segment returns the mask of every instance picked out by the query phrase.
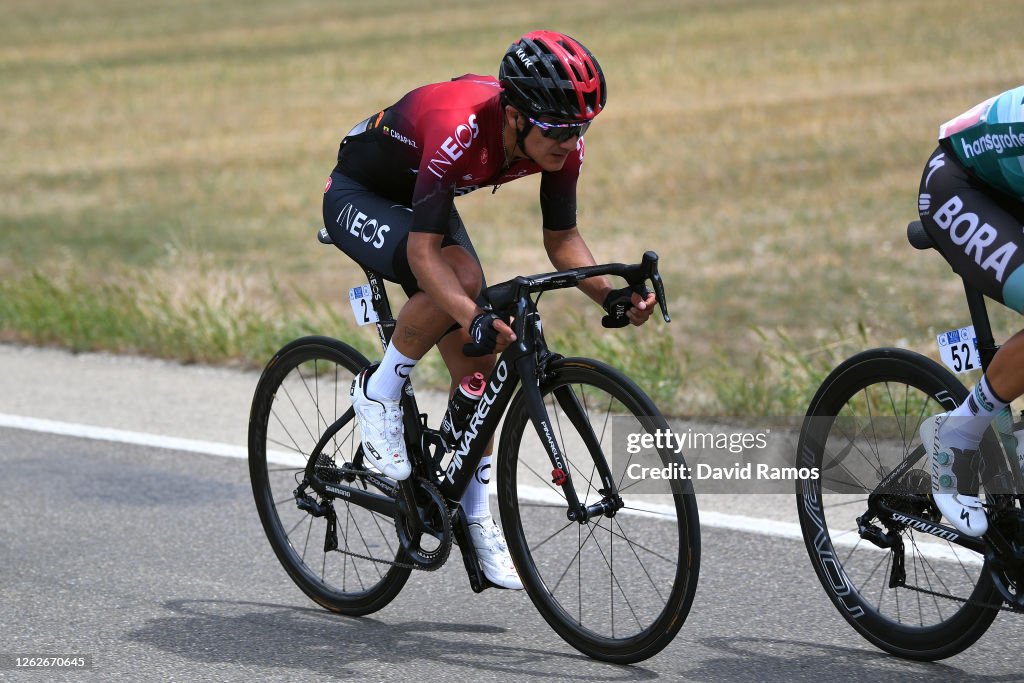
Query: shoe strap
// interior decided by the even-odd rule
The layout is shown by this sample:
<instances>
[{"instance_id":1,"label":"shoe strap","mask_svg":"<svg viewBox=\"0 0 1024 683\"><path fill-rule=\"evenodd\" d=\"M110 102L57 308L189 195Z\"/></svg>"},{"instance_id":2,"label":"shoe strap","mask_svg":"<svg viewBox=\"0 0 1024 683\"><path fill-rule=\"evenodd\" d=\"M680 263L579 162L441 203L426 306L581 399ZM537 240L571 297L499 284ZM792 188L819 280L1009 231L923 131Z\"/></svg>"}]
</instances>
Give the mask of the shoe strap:
<instances>
[{"instance_id":1,"label":"shoe strap","mask_svg":"<svg viewBox=\"0 0 1024 683\"><path fill-rule=\"evenodd\" d=\"M967 451L955 448L949 448L954 457L951 467L952 471L956 478L957 492L961 495L978 497L980 482L980 459L978 451Z\"/></svg>"}]
</instances>

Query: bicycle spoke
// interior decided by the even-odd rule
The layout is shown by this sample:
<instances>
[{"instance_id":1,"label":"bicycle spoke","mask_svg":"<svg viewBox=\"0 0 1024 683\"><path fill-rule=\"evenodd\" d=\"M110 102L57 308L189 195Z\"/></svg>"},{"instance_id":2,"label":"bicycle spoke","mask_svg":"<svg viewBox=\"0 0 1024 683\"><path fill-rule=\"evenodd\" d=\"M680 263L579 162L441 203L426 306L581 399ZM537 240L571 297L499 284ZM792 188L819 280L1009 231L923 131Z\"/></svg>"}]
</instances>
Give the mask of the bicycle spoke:
<instances>
[{"instance_id":1,"label":"bicycle spoke","mask_svg":"<svg viewBox=\"0 0 1024 683\"><path fill-rule=\"evenodd\" d=\"M308 517L308 524L305 537L302 555L302 558L305 559L308 547L309 539L311 534L312 526L312 517ZM299 521L293 529L294 530L298 528L302 523L302 518ZM291 533L287 534L290 538Z\"/></svg>"},{"instance_id":2,"label":"bicycle spoke","mask_svg":"<svg viewBox=\"0 0 1024 683\"><path fill-rule=\"evenodd\" d=\"M359 441L354 420L346 416L347 405L341 388L367 363L348 347L321 337L296 343L263 372L250 423L250 437L258 440L259 446L250 453L250 463L260 464L263 482L254 476L254 490L268 536L293 580L320 604L345 613L363 614L375 611L392 600L408 577L409 568L395 568L397 537L392 520L344 499L314 500L321 505L333 505L336 515L334 528L337 544L335 551L324 550L325 524L296 506L294 490L304 484L305 467L287 465L288 459L269 466L265 461L268 447L289 458L307 458L328 427L338 424L314 464L317 475L332 483L346 481L338 464L350 462ZM263 460L253 460L255 452Z\"/></svg>"},{"instance_id":3,"label":"bicycle spoke","mask_svg":"<svg viewBox=\"0 0 1024 683\"><path fill-rule=\"evenodd\" d=\"M663 600L664 599L653 578L647 570L646 566L640 558L636 551L638 547L668 562L672 562L667 557L661 556L638 544L636 544L624 536L620 536L627 544L637 562L647 578L658 597ZM613 530L609 527L609 532L615 535ZM613 521L618 525L618 523L613 517ZM621 525L619 525L620 530L621 532Z\"/></svg>"},{"instance_id":4,"label":"bicycle spoke","mask_svg":"<svg viewBox=\"0 0 1024 683\"><path fill-rule=\"evenodd\" d=\"M558 588L574 562L578 559L583 549L593 535L596 528L596 526L591 526L588 531L586 539L582 541L578 541L578 548L566 567L562 574L556 582L554 586L551 590L552 594L557 593Z\"/></svg>"},{"instance_id":5,"label":"bicycle spoke","mask_svg":"<svg viewBox=\"0 0 1024 683\"><path fill-rule=\"evenodd\" d=\"M287 388L288 387L282 386L281 389L292 408L295 413L299 418L301 425L306 431L312 442L315 443L319 440L314 434L308 423L303 416ZM299 371L299 376L304 386L306 382ZM290 433L286 428L286 432L291 437ZM307 386L307 393L309 391Z\"/></svg>"},{"instance_id":6,"label":"bicycle spoke","mask_svg":"<svg viewBox=\"0 0 1024 683\"><path fill-rule=\"evenodd\" d=\"M647 508L641 508L628 505L624 505L622 509L641 513L647 515L661 516L667 519L677 519L677 515L673 513Z\"/></svg>"},{"instance_id":7,"label":"bicycle spoke","mask_svg":"<svg viewBox=\"0 0 1024 683\"><path fill-rule=\"evenodd\" d=\"M674 564L675 560L657 552L648 547L634 541L625 535L625 530L622 530L622 534L615 533L610 526L602 526L600 519L592 524L602 529L611 531L615 536L631 546L633 548L638 548L670 564ZM612 519L621 530L621 524L619 524L616 518Z\"/></svg>"},{"instance_id":8,"label":"bicycle spoke","mask_svg":"<svg viewBox=\"0 0 1024 683\"><path fill-rule=\"evenodd\" d=\"M683 484L674 480L656 481L643 491L650 499L632 497L613 514L596 514L586 522L566 521L567 507L548 500L521 500L518 494L538 479L547 480L537 468L537 454L546 451L542 436L530 425L526 408L516 408L502 427L517 435L513 449L501 452L499 461L514 468L516 485L506 487L499 476L499 504L514 506L521 529L505 529L515 561L531 563L534 572L521 574L528 585L532 575L538 583L527 586L536 605L550 622L563 624L566 639L586 653L628 651L629 661L639 661L641 656L633 651L639 642L649 642L644 651L659 651L678 631L692 598L699 552L699 537L691 527L696 515L693 496L686 496ZM608 368L573 362L555 372L542 390L555 438L561 443L567 469L581 505L589 506L623 491L635 483L617 475L621 462L612 470L606 459L611 453L620 413L635 420L633 429L649 432L669 427L646 400L635 399L636 387ZM685 553L689 553L693 572L679 571Z\"/></svg>"},{"instance_id":9,"label":"bicycle spoke","mask_svg":"<svg viewBox=\"0 0 1024 683\"><path fill-rule=\"evenodd\" d=\"M834 369L818 389L801 437L800 466L824 466L825 486L840 492L862 485L898 515L872 510L864 496L800 494L799 510L805 541L822 586L847 620L873 643L889 651L912 658L937 659L961 652L981 635L994 617L1000 599L977 553L915 529L899 514L940 523L930 492L931 474L919 435L921 426L931 416L963 400L966 390L955 378L933 361L911 352L895 349L878 349L857 354ZM877 548L878 534L890 535L901 534L895 549ZM878 485L895 471L904 473L882 492ZM892 579L900 579L898 586L889 587ZM861 518L873 535L865 533ZM825 427L815 431L816 421Z\"/></svg>"},{"instance_id":10,"label":"bicycle spoke","mask_svg":"<svg viewBox=\"0 0 1024 683\"><path fill-rule=\"evenodd\" d=\"M638 626L642 629L644 627L637 616L628 597L622 587L614 571L611 559L605 555L604 551L599 542L596 546L610 572L609 572L611 580L614 584L614 588L617 588L620 594L627 605ZM614 634L614 620L612 624L613 636ZM594 525L596 530L599 525ZM609 604L614 604L613 599Z\"/></svg>"},{"instance_id":11,"label":"bicycle spoke","mask_svg":"<svg viewBox=\"0 0 1024 683\"><path fill-rule=\"evenodd\" d=\"M273 501L274 507L279 507L287 503L295 503L295 498L294 494L290 493L278 500Z\"/></svg>"},{"instance_id":12,"label":"bicycle spoke","mask_svg":"<svg viewBox=\"0 0 1024 683\"><path fill-rule=\"evenodd\" d=\"M565 499L565 495L561 488L554 485L550 479L543 476L534 469L530 465L523 463L523 468L527 470L535 477L544 483L546 488L556 492L561 498Z\"/></svg>"},{"instance_id":13,"label":"bicycle spoke","mask_svg":"<svg viewBox=\"0 0 1024 683\"><path fill-rule=\"evenodd\" d=\"M568 528L572 526L578 526L576 522L570 522L572 521L566 523L563 527L556 531L539 543L533 546L534 550L538 550L539 549L552 539L560 534Z\"/></svg>"}]
</instances>

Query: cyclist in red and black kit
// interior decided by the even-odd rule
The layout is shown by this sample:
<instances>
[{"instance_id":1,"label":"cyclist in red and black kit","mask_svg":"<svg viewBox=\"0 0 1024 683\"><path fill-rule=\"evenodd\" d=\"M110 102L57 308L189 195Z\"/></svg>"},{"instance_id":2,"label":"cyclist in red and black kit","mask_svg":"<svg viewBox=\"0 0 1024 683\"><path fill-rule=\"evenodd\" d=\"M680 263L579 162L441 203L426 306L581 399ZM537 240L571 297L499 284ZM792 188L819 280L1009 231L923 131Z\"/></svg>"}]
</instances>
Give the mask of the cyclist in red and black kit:
<instances>
[{"instance_id":1,"label":"cyclist in red and black kit","mask_svg":"<svg viewBox=\"0 0 1024 683\"><path fill-rule=\"evenodd\" d=\"M361 426L365 456L385 474L399 480L410 476L399 404L400 390L418 360L436 344L450 372L453 389L464 376L492 369L496 354L516 339L511 327L474 301L485 284L480 262L453 202L457 195L539 173L544 250L557 270L596 264L576 225L576 186L584 156L583 134L606 103L606 82L598 61L583 45L571 37L551 31L533 31L512 43L501 62L498 77L468 75L414 89L393 105L357 124L341 142L337 164L324 192L324 224L334 244L360 264L401 285L410 298L399 314L394 336L376 370L360 373L353 388L353 403ZM490 454L484 457L461 502L470 525L470 534L488 580L504 588L523 588L506 548L502 533L491 517L487 494ZM605 277L584 280L579 287L606 310L605 326L640 325L650 317L654 294L641 297L629 288L615 289Z\"/></svg>"}]
</instances>

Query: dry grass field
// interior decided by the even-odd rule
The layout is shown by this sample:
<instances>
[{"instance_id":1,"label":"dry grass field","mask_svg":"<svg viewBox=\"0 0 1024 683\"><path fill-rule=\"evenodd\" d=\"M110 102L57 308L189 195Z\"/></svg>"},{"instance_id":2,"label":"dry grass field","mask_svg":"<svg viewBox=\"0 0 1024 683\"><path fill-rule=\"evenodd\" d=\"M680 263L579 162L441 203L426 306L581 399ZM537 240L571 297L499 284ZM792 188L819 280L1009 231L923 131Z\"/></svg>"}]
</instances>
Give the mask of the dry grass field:
<instances>
[{"instance_id":1,"label":"dry grass field","mask_svg":"<svg viewBox=\"0 0 1024 683\"><path fill-rule=\"evenodd\" d=\"M609 105L587 136L587 158L580 188L580 226L600 260L635 260L648 247L660 252L674 323L611 335L599 329L600 311L574 292L550 295L546 328L572 352L605 355L658 386L657 394L678 413L801 413L816 380L836 357L868 345L904 345L931 353L935 333L967 322L958 282L938 255L915 252L904 241L904 224L915 217L920 169L935 143L938 125L986 97L1021 82L1024 48L1017 33L1024 6L1014 0L978 4L937 0L710 0L548 3L252 1L14 0L0 4L0 339L165 355L188 361L257 363L289 336L311 330L358 339L370 352L374 334L348 330L346 291L361 275L340 253L316 243L321 191L341 136L353 123L421 84L469 72L494 73L506 45L529 28L554 28L577 36L599 56L609 80ZM492 283L515 274L549 270L542 252L535 177L457 201ZM995 322L1003 333L1018 322L1001 314Z\"/></svg>"}]
</instances>

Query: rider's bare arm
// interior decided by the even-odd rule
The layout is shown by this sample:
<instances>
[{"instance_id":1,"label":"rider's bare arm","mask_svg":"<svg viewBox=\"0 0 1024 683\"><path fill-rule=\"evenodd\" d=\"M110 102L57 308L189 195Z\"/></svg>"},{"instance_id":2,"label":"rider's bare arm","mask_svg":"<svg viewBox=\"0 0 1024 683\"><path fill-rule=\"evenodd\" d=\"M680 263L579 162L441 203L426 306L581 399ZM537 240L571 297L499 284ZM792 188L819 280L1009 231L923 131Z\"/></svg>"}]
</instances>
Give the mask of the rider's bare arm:
<instances>
[{"instance_id":1,"label":"rider's bare arm","mask_svg":"<svg viewBox=\"0 0 1024 683\"><path fill-rule=\"evenodd\" d=\"M544 230L544 245L550 260L556 270L566 270L578 267L595 265L596 262L588 246L576 227L564 230ZM603 302L608 293L613 289L608 278L602 276L587 279L582 281L579 286L589 297L599 304Z\"/></svg>"},{"instance_id":2,"label":"rider's bare arm","mask_svg":"<svg viewBox=\"0 0 1024 683\"><path fill-rule=\"evenodd\" d=\"M444 260L441 249L443 235L414 231L409 234L407 249L409 264L420 287L433 301L463 327L467 327L474 317L481 312L476 303L465 293L458 277L449 264Z\"/></svg>"},{"instance_id":3,"label":"rider's bare arm","mask_svg":"<svg viewBox=\"0 0 1024 683\"><path fill-rule=\"evenodd\" d=\"M457 275L444 258L441 251L442 235L414 231L410 233L407 246L409 264L420 287L435 303L465 329L469 329L474 318L483 312L473 299L466 294ZM508 343L516 339L512 329L499 320L493 324L499 335L497 351L503 350Z\"/></svg>"},{"instance_id":4,"label":"rider's bare arm","mask_svg":"<svg viewBox=\"0 0 1024 683\"><path fill-rule=\"evenodd\" d=\"M596 262L589 248L576 227L565 230L544 230L544 244L552 264L559 270L565 270L577 267L594 265ZM614 289L609 279L603 276L588 279L581 282L578 287L599 305L603 305L610 292ZM634 325L640 325L647 321L652 313L655 296L651 294L644 299L634 293L631 298L632 306L627 315L629 322Z\"/></svg>"}]
</instances>

